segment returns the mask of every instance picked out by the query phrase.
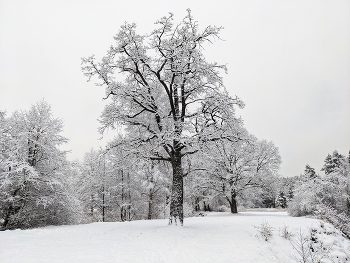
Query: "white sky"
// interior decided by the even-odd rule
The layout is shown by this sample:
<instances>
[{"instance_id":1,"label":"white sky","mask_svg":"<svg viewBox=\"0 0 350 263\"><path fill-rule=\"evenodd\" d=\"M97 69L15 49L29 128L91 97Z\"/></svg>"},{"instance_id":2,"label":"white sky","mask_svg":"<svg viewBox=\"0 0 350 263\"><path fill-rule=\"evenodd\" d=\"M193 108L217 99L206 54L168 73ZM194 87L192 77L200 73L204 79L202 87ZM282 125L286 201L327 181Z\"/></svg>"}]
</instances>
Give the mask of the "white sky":
<instances>
[{"instance_id":1,"label":"white sky","mask_svg":"<svg viewBox=\"0 0 350 263\"><path fill-rule=\"evenodd\" d=\"M125 21L137 23L141 33L150 32L154 27L154 21L172 11L177 20L183 19L188 7L201 27L209 25L225 26L222 37L225 41L217 41L205 50L208 60L227 64L229 72L224 77L225 84L230 93L238 96L246 103L246 107L238 112L242 117L248 130L260 139L272 140L279 149L282 159L281 174L285 176L300 175L307 163L319 171L327 154L336 150L345 155L350 149L350 1L304 1L300 0L228 1L190 0L164 1L91 1L87 0L53 1L0 0L0 108L9 114L15 110L25 110L43 98L52 105L53 114L65 121L64 135L69 138L70 159L80 158L91 148L105 145L97 132L98 118L103 108L104 88L94 86L93 82L88 83L80 70L81 58L94 54L99 57L105 54L120 26Z\"/></svg>"}]
</instances>

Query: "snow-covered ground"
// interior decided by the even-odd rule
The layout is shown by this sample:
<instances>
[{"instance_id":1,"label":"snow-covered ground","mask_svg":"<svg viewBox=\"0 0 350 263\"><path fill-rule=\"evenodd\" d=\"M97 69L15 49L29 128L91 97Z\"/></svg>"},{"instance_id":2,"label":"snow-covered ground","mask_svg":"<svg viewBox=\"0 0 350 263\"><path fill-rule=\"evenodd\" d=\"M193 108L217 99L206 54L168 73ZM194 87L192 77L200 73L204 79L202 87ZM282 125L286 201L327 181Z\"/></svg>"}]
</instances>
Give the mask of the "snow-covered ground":
<instances>
[{"instance_id":1,"label":"snow-covered ground","mask_svg":"<svg viewBox=\"0 0 350 263\"><path fill-rule=\"evenodd\" d=\"M350 242L344 238L328 224L320 224L318 220L307 218L295 218L288 216L286 212L242 212L235 215L228 213L210 213L204 217L185 218L185 226L167 226L167 220L140 221L109 223L96 223L83 225L50 227L28 230L17 230L0 232L0 263L43 263L72 263L79 262L83 263L94 262L102 263L155 262L209 263L224 262L236 263L245 262L296 262L293 258L296 253L289 241L280 236L282 227L287 226L289 231L296 235L300 230L306 233L311 228L315 229L319 239L330 250L335 262L346 262L344 250L350 253ZM273 237L267 242L258 237L258 228L264 221L273 227Z\"/></svg>"}]
</instances>

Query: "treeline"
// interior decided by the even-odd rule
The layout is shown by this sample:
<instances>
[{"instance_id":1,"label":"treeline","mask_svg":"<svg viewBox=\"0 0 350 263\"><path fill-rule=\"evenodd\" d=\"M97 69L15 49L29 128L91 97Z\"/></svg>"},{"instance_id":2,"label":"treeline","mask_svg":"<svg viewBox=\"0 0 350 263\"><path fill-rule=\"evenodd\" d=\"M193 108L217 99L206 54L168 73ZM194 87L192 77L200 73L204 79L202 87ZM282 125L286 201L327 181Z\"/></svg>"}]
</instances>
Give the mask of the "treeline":
<instances>
[{"instance_id":1,"label":"treeline","mask_svg":"<svg viewBox=\"0 0 350 263\"><path fill-rule=\"evenodd\" d=\"M171 164L167 161L148 158L153 145L135 147L125 135L116 137L106 148L98 150L92 149L86 153L83 160L71 162L66 159L66 154L59 146L69 141L60 134L63 128L61 119L53 117L49 103L42 101L32 106L28 111L15 112L7 117L3 111L0 116L0 225L2 230L20 228L27 228L52 225L88 223L102 221L126 221L146 219L169 218L170 206L173 173ZM246 208L270 208L274 207L287 208L292 216L316 215L333 223L349 235L350 195L349 178L349 157L345 157L336 151L326 157L321 173L316 173L315 169L306 164L303 175L287 178L277 176L281 160L278 150L271 141L259 140L245 131L245 139L233 141L223 140L209 141L202 145L198 151L185 157L182 163L184 178L184 217L197 215L201 211L229 211L236 214L240 206Z\"/></svg>"},{"instance_id":2,"label":"treeline","mask_svg":"<svg viewBox=\"0 0 350 263\"><path fill-rule=\"evenodd\" d=\"M149 158L153 146L152 143L135 147L125 135L117 137L104 149L96 150L92 149L86 153L82 161L69 162L66 158L66 154L59 146L69 141L60 135L62 131L62 120L53 117L49 103L42 101L31 107L28 111L16 112L7 117L5 113L1 113L0 148L0 224L2 229L26 228L53 225L87 223L101 221L124 221L144 219L169 218L173 173L171 164L167 161ZM278 200L277 181L278 171L281 160L277 149L272 142L261 141L245 131L245 139L232 141L226 140L209 141L201 145L197 152L183 157L182 166L184 177L184 216L191 216L200 211L230 211L235 214L239 205L251 207L272 207L278 205L283 207L284 203Z\"/></svg>"}]
</instances>

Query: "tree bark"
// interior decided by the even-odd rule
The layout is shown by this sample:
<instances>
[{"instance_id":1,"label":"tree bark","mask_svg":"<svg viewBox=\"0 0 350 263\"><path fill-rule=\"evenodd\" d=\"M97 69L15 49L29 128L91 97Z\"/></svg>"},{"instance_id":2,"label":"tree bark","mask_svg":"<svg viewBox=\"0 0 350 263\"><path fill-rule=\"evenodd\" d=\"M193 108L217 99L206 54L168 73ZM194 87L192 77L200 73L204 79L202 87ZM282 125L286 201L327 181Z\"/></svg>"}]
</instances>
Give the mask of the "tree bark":
<instances>
[{"instance_id":1,"label":"tree bark","mask_svg":"<svg viewBox=\"0 0 350 263\"><path fill-rule=\"evenodd\" d=\"M231 200L230 205L231 213L238 213L237 208L237 203L235 197L236 196L231 195Z\"/></svg>"},{"instance_id":2,"label":"tree bark","mask_svg":"<svg viewBox=\"0 0 350 263\"><path fill-rule=\"evenodd\" d=\"M230 204L231 213L238 213L237 208L236 194L235 190L231 189L231 200L228 200Z\"/></svg>"},{"instance_id":3,"label":"tree bark","mask_svg":"<svg viewBox=\"0 0 350 263\"><path fill-rule=\"evenodd\" d=\"M103 184L102 195L102 222L105 222L105 188Z\"/></svg>"},{"instance_id":4,"label":"tree bark","mask_svg":"<svg viewBox=\"0 0 350 263\"><path fill-rule=\"evenodd\" d=\"M121 221L126 221L126 212L125 207L124 190L124 174L122 169L121 172L121 201Z\"/></svg>"},{"instance_id":5,"label":"tree bark","mask_svg":"<svg viewBox=\"0 0 350 263\"><path fill-rule=\"evenodd\" d=\"M153 206L152 208L153 200L153 190L154 184L153 186L154 181L153 179L154 173L154 165L152 161L151 168L151 173L149 178L148 176L148 181L149 181L151 185L149 190L149 194L148 209L148 220L151 220L152 218L152 212Z\"/></svg>"},{"instance_id":6,"label":"tree bark","mask_svg":"<svg viewBox=\"0 0 350 263\"><path fill-rule=\"evenodd\" d=\"M152 218L152 209L153 197L153 193L151 188L149 191L149 199L148 206L149 204L148 209L148 220L151 220Z\"/></svg>"},{"instance_id":7,"label":"tree bark","mask_svg":"<svg viewBox=\"0 0 350 263\"><path fill-rule=\"evenodd\" d=\"M180 221L180 224L183 225L183 175L181 155L181 150L175 150L173 156L172 160L173 178L172 191L170 208L170 212L169 225L173 223L177 224L177 220Z\"/></svg>"}]
</instances>

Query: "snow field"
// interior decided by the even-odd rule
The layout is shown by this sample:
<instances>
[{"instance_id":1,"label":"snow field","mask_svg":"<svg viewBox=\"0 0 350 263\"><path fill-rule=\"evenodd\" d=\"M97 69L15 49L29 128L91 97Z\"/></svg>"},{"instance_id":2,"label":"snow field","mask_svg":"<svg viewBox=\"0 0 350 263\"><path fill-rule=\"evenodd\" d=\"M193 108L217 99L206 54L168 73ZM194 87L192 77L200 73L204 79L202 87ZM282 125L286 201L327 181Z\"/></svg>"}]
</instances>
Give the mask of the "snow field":
<instances>
[{"instance_id":1,"label":"snow field","mask_svg":"<svg viewBox=\"0 0 350 263\"><path fill-rule=\"evenodd\" d=\"M204 217L185 218L184 226L168 226L166 220L97 223L82 225L49 227L27 230L17 230L0 232L0 263L38 263L42 262L63 263L80 263L96 262L103 263L152 262L156 263L167 262L200 263L211 262L229 263L260 262L296 262L292 256L297 254L289 242L278 234L285 224L289 231L295 234L301 230L306 233L311 228L317 229L320 240L322 235L324 243L331 247L334 258L338 257L339 261L334 262L345 262L346 255L343 250L350 252L350 241L345 239L330 224L320 224L318 220L303 217L299 218L288 216L286 212L242 212L235 215L228 213L210 213ZM258 233L257 228L265 221L273 227L273 238L268 242L256 237Z\"/></svg>"}]
</instances>

